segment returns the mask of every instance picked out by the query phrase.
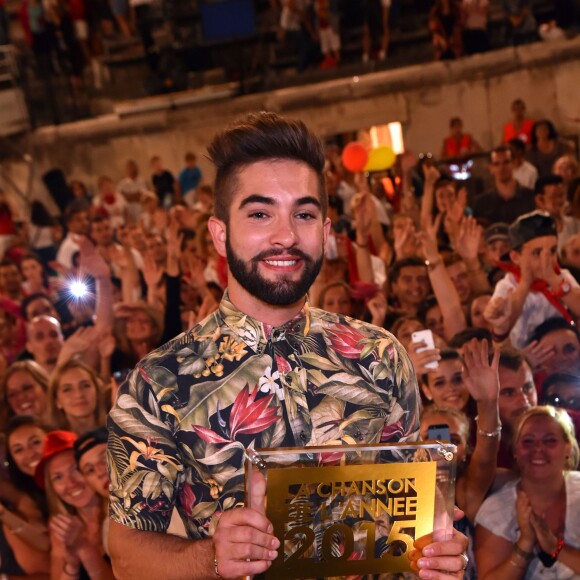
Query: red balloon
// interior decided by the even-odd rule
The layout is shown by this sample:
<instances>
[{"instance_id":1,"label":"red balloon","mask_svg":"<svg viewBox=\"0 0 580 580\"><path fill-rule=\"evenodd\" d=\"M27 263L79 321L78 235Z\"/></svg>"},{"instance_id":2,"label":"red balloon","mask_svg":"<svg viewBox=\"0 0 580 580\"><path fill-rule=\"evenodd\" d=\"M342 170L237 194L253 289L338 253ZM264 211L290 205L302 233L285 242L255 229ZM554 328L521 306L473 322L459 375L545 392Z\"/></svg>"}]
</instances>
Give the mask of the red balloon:
<instances>
[{"instance_id":1,"label":"red balloon","mask_svg":"<svg viewBox=\"0 0 580 580\"><path fill-rule=\"evenodd\" d=\"M355 141L347 144L342 153L342 163L346 169L354 173L363 171L368 161L368 153L365 147L360 143Z\"/></svg>"}]
</instances>

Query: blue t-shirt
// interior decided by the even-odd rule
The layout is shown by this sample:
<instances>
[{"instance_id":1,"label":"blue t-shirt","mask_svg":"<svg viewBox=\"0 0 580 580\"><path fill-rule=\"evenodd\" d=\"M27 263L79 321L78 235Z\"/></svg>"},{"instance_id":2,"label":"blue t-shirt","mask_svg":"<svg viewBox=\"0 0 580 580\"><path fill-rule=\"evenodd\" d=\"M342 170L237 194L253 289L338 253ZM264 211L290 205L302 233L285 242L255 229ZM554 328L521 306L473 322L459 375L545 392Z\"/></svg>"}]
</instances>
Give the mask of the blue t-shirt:
<instances>
[{"instance_id":1,"label":"blue t-shirt","mask_svg":"<svg viewBox=\"0 0 580 580\"><path fill-rule=\"evenodd\" d=\"M196 189L199 184L201 180L202 176L201 170L196 166L192 168L186 167L180 172L178 180L179 180L181 194L183 195L192 190Z\"/></svg>"}]
</instances>

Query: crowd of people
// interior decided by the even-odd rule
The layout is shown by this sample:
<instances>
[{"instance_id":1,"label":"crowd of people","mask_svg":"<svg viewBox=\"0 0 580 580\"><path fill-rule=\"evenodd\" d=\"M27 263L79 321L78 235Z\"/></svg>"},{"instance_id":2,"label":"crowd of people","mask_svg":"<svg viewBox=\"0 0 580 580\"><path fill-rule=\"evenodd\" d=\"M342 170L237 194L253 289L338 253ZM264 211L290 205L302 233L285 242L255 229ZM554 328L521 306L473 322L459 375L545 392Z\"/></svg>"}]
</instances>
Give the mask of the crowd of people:
<instances>
[{"instance_id":1,"label":"crowd of people","mask_svg":"<svg viewBox=\"0 0 580 580\"><path fill-rule=\"evenodd\" d=\"M35 57L37 73L41 76L60 74L69 78L72 95L78 97L86 95L87 81L96 89L102 89L109 79L109 71L103 58L105 44L122 46L127 39L137 39L141 43L150 74L146 84L152 90L169 92L183 89L187 83L178 76L187 66L176 56L163 56L173 51L155 41L155 31L167 11L154 0L44 0L22 0L18 13L18 24L22 33L15 33L5 2L0 3L0 46L22 36ZM310 67L337 68L343 56L343 45L349 29L362 23L362 44L357 51L363 63L387 61L393 20L407 7L399 0L366 0L355 7L350 3L337 0L270 0L269 4L258 8L266 12L258 17L260 21L276 22L278 40L286 54L294 54L298 72ZM432 39L434 59L452 59L490 50L490 0L439 0L423 3L418 0L412 10L423 14L419 26L427 26ZM563 38L574 30L578 20L577 8L572 0L557 0L551 13L541 15L540 25L534 13L536 8L531 0L503 0L498 8L503 24L500 46L524 44L538 40Z\"/></svg>"},{"instance_id":2,"label":"crowd of people","mask_svg":"<svg viewBox=\"0 0 580 580\"><path fill-rule=\"evenodd\" d=\"M465 188L447 172L449 159L474 153L480 147L453 118L440 162L403 153L389 172L352 174L343 165L339 145L326 144L325 181L331 226L321 270L309 292L310 305L341 316L363 320L392 332L408 353L422 391L421 436L427 440L430 426L447 424L450 440L458 446L459 470L455 501L466 516L455 525L471 538L474 553L466 573L469 578L572 578L579 574L580 531L573 511L580 489L576 433L580 426L580 334L575 324L580 315L580 169L572 146L559 137L551 121L529 119L520 98L512 103L513 118L504 126L504 142L490 151L488 167L493 187L468 204ZM214 210L213 188L204 178L193 153L186 153L185 166L175 178L158 156L151 159L150 179L143 177L135 161L127 161L121 181L102 174L93 196L79 180L70 184L70 201L61 217L52 217L40 201L34 201L25 218L6 192L0 193L0 419L6 465L0 487L0 574L58 578L113 577L107 549L106 500L110 491L106 465L106 416L126 375L151 351L204 319L219 306L229 277L226 260L214 245L208 222ZM239 360L247 352L238 345L208 341L207 351L196 354L183 372L198 377L221 377L228 361ZM334 340L331 347L347 358L360 351L356 329ZM197 513L195 497L181 496L179 505L211 531L213 518ZM131 440L130 465L160 450ZM284 368L278 360L278 371L256 378L262 391L271 392ZM161 366L146 379L169 388L175 377ZM154 477L145 471L134 485L154 490ZM163 509L152 492L141 510ZM389 442L399 431L395 421L381 439ZM223 489L217 481L208 491L217 502ZM339 436L357 432L347 420ZM129 414L116 419L125 430Z\"/></svg>"}]
</instances>

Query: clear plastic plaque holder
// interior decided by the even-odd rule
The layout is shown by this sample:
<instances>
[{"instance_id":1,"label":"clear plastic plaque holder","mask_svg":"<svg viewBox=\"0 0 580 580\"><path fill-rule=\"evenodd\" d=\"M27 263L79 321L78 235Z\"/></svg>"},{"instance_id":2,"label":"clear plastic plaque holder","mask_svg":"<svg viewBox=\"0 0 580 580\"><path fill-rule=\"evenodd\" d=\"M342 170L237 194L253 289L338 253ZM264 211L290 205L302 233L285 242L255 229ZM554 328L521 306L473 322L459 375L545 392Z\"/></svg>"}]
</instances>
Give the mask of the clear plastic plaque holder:
<instances>
[{"instance_id":1,"label":"clear plastic plaque holder","mask_svg":"<svg viewBox=\"0 0 580 580\"><path fill-rule=\"evenodd\" d=\"M452 533L456 467L456 446L436 441L413 444L390 444L264 449L246 451L246 503L250 505L252 485L261 485L266 479L266 515L274 527L274 534L281 541L278 556L264 576L268 579L333 578L355 576L403 578L405 572L411 571L409 556L415 539L432 534L434 542L449 539Z\"/></svg>"}]
</instances>

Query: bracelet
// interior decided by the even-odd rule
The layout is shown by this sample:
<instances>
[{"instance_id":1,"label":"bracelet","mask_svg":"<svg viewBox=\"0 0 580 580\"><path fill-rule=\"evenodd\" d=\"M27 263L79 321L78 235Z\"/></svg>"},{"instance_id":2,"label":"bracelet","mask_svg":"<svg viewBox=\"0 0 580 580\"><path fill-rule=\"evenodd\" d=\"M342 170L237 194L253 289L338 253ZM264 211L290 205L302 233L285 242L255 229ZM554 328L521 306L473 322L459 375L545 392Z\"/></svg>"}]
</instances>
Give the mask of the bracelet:
<instances>
[{"instance_id":1,"label":"bracelet","mask_svg":"<svg viewBox=\"0 0 580 580\"><path fill-rule=\"evenodd\" d=\"M551 568L555 563L559 554L562 549L564 545L563 537L557 540L557 545L553 553L549 554L541 550L538 553L538 557L542 563L546 568Z\"/></svg>"},{"instance_id":2,"label":"bracelet","mask_svg":"<svg viewBox=\"0 0 580 580\"><path fill-rule=\"evenodd\" d=\"M563 548L564 546L564 542L563 538L559 538L557 542L557 546L553 553L551 555L552 558L556 559Z\"/></svg>"},{"instance_id":3,"label":"bracelet","mask_svg":"<svg viewBox=\"0 0 580 580\"><path fill-rule=\"evenodd\" d=\"M502 431L502 427L501 422L495 430L490 432L488 431L483 430L478 426L477 434L480 435L490 438L494 438L500 436ZM475 419L476 423L478 423L478 416L476 416Z\"/></svg>"},{"instance_id":4,"label":"bracelet","mask_svg":"<svg viewBox=\"0 0 580 580\"><path fill-rule=\"evenodd\" d=\"M516 541L514 542L512 546L513 552L518 556L527 562L529 562L533 557L533 552L527 552L520 548Z\"/></svg>"},{"instance_id":5,"label":"bracelet","mask_svg":"<svg viewBox=\"0 0 580 580\"><path fill-rule=\"evenodd\" d=\"M363 249L368 248L369 245L368 242L364 244L363 244L356 242L355 243L356 247Z\"/></svg>"},{"instance_id":6,"label":"bracelet","mask_svg":"<svg viewBox=\"0 0 580 580\"><path fill-rule=\"evenodd\" d=\"M427 260L426 259L424 263L430 273L432 271L443 262L443 259L440 254L434 261Z\"/></svg>"}]
</instances>

